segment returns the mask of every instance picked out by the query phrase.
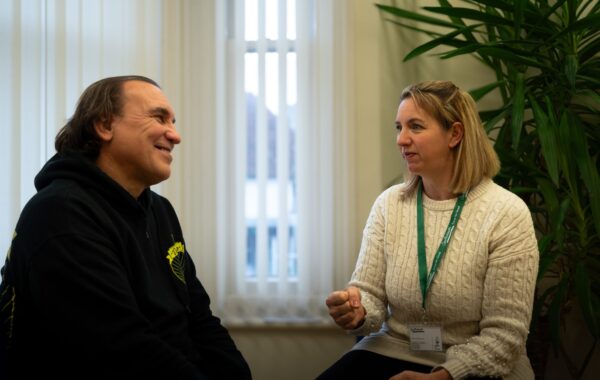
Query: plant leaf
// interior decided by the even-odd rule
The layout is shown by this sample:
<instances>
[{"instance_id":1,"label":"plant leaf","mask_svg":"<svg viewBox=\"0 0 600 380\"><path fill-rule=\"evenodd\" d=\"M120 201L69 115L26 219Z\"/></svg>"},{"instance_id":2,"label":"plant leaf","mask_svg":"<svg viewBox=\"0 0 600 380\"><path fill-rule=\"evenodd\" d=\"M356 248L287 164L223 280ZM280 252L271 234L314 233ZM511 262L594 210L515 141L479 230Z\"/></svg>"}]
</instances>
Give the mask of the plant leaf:
<instances>
[{"instance_id":1,"label":"plant leaf","mask_svg":"<svg viewBox=\"0 0 600 380\"><path fill-rule=\"evenodd\" d=\"M486 5L490 7L500 9L509 12L513 12L514 10L514 6L510 3L505 1L495 0L477 0L477 3L480 4Z\"/></svg>"},{"instance_id":2,"label":"plant leaf","mask_svg":"<svg viewBox=\"0 0 600 380\"><path fill-rule=\"evenodd\" d=\"M578 95L582 95L582 96L591 98L592 102L596 102L594 103L600 104L600 93L597 93L589 89L585 89L585 90L580 91L579 90Z\"/></svg>"},{"instance_id":3,"label":"plant leaf","mask_svg":"<svg viewBox=\"0 0 600 380\"><path fill-rule=\"evenodd\" d=\"M466 30L463 34L465 41L473 43L473 42L477 42L477 40L471 30ZM467 27L464 21L460 18L454 17L450 16L452 17L449 17L451 22L458 24L463 25L463 27ZM449 0L438 0L439 5L443 7L451 8L453 6L452 5ZM489 65L491 63L489 62L485 62L485 64ZM483 24L478 24L481 25Z\"/></svg>"},{"instance_id":4,"label":"plant leaf","mask_svg":"<svg viewBox=\"0 0 600 380\"><path fill-rule=\"evenodd\" d=\"M542 63L542 62L532 59L527 56L519 55L504 49L497 47L493 47L485 46L477 49L477 53L498 58L506 62L534 67L541 69L547 72L558 72L557 69ZM529 52L529 57L534 53Z\"/></svg>"},{"instance_id":5,"label":"plant leaf","mask_svg":"<svg viewBox=\"0 0 600 380\"><path fill-rule=\"evenodd\" d=\"M454 24L450 22L432 17L421 15L421 14L409 11L396 7L380 4L376 4L374 5L382 11L393 15L402 18L427 23L425 24L443 26L453 28L461 28L464 26Z\"/></svg>"},{"instance_id":6,"label":"plant leaf","mask_svg":"<svg viewBox=\"0 0 600 380\"><path fill-rule=\"evenodd\" d=\"M544 278L549 268L551 268L555 261L558 256L559 258L560 252L558 251L551 251L540 255L539 270L538 268L537 282ZM551 243L552 237L550 236L545 236L541 239L540 239L538 247L541 253L543 247Z\"/></svg>"},{"instance_id":7,"label":"plant leaf","mask_svg":"<svg viewBox=\"0 0 600 380\"><path fill-rule=\"evenodd\" d=\"M571 205L571 198L567 197L561 201L556 215L553 219L552 228L556 235L555 239L558 249L562 250L564 242L566 230L562 226L566 217L568 211Z\"/></svg>"},{"instance_id":8,"label":"plant leaf","mask_svg":"<svg viewBox=\"0 0 600 380\"><path fill-rule=\"evenodd\" d=\"M573 23L559 33L552 38L557 39L562 36L566 34L572 34L576 32L581 31L598 30L598 25L600 25L600 14L596 13L597 14L592 14L588 16L584 17Z\"/></svg>"},{"instance_id":9,"label":"plant leaf","mask_svg":"<svg viewBox=\"0 0 600 380\"><path fill-rule=\"evenodd\" d=\"M524 20L523 19L524 8L526 3L525 1L515 1L514 6L514 39L519 39L521 30L521 25Z\"/></svg>"},{"instance_id":10,"label":"plant leaf","mask_svg":"<svg viewBox=\"0 0 600 380\"><path fill-rule=\"evenodd\" d=\"M538 319L542 314L546 305L546 300L548 300L551 295L555 293L558 286L554 285L547 288L542 294L543 295L537 296L534 300L532 315L532 327L535 325Z\"/></svg>"},{"instance_id":11,"label":"plant leaf","mask_svg":"<svg viewBox=\"0 0 600 380\"><path fill-rule=\"evenodd\" d=\"M561 166L564 177L572 193L577 193L577 181L574 175L575 169L575 160L571 160L572 154L572 147L570 142L571 138L569 121L566 112L563 112L560 117L559 128L559 137L558 141L559 148L562 153L562 157L559 163Z\"/></svg>"},{"instance_id":12,"label":"plant leaf","mask_svg":"<svg viewBox=\"0 0 600 380\"><path fill-rule=\"evenodd\" d=\"M536 177L536 181L538 185L539 190L541 193L545 204L546 204L551 224L553 221L553 216L557 211L559 206L559 202L558 198L557 193L551 181L544 177Z\"/></svg>"},{"instance_id":13,"label":"plant leaf","mask_svg":"<svg viewBox=\"0 0 600 380\"><path fill-rule=\"evenodd\" d=\"M512 145L513 149L517 150L519 145L520 138L523 124L524 106L524 73L517 72L515 80L515 88L513 98L513 104L511 117L512 141Z\"/></svg>"},{"instance_id":14,"label":"plant leaf","mask_svg":"<svg viewBox=\"0 0 600 380\"><path fill-rule=\"evenodd\" d=\"M456 49L446 52L440 54L440 58L443 59L448 59L457 56L467 54L471 54L479 50L481 45L479 44L468 44L468 45L460 47Z\"/></svg>"},{"instance_id":15,"label":"plant leaf","mask_svg":"<svg viewBox=\"0 0 600 380\"><path fill-rule=\"evenodd\" d=\"M551 336L554 348L556 354L561 341L560 336L560 332L562 309L567 293L569 281L569 277L568 272L564 272L562 277L548 309L548 317L549 319Z\"/></svg>"},{"instance_id":16,"label":"plant leaf","mask_svg":"<svg viewBox=\"0 0 600 380\"><path fill-rule=\"evenodd\" d=\"M552 238L552 236L548 234L547 235L541 236L541 237L538 241L538 249L541 256L542 256L546 255L547 251L547 250L550 246ZM542 276L544 275L540 275L538 271L538 278L544 277Z\"/></svg>"},{"instance_id":17,"label":"plant leaf","mask_svg":"<svg viewBox=\"0 0 600 380\"><path fill-rule=\"evenodd\" d=\"M565 59L565 73L567 80L572 88L574 89L575 87L576 77L578 69L578 67L577 56L573 54L568 54Z\"/></svg>"},{"instance_id":18,"label":"plant leaf","mask_svg":"<svg viewBox=\"0 0 600 380\"><path fill-rule=\"evenodd\" d=\"M406 24L403 23L396 20L385 18L386 21L406 29L412 30L417 32L425 34L430 37L438 37L442 35L441 33L436 33L436 32L424 29L414 26Z\"/></svg>"},{"instance_id":19,"label":"plant leaf","mask_svg":"<svg viewBox=\"0 0 600 380\"><path fill-rule=\"evenodd\" d=\"M483 86L469 91L469 93L473 98L476 102L482 98L490 92L502 85L506 83L503 79L502 81L499 81L493 82Z\"/></svg>"},{"instance_id":20,"label":"plant leaf","mask_svg":"<svg viewBox=\"0 0 600 380\"><path fill-rule=\"evenodd\" d=\"M591 288L590 279L583 260L582 260L577 263L575 277L575 289L584 318L591 333L595 338L599 337L598 321L597 321L593 311Z\"/></svg>"},{"instance_id":21,"label":"plant leaf","mask_svg":"<svg viewBox=\"0 0 600 380\"><path fill-rule=\"evenodd\" d=\"M466 28L459 29L450 33L434 39L426 43L421 45L414 49L405 56L404 59L405 62L415 57L419 56L428 51L432 49L442 45L459 46L468 44L468 42L453 38L458 35L463 34L468 30L475 29L478 25L474 25Z\"/></svg>"},{"instance_id":22,"label":"plant leaf","mask_svg":"<svg viewBox=\"0 0 600 380\"><path fill-rule=\"evenodd\" d=\"M546 163L549 175L555 185L559 187L559 175L558 156L559 154L557 146L555 131L557 128L550 125L550 120L541 108L532 95L527 96L531 105L536 123L537 136L539 137L543 156Z\"/></svg>"},{"instance_id":23,"label":"plant leaf","mask_svg":"<svg viewBox=\"0 0 600 380\"><path fill-rule=\"evenodd\" d=\"M453 7L450 8L446 7L431 7L427 6L422 8L431 12L445 15L451 17L457 17L472 20L480 21L489 24L496 25L500 25L513 26L513 23L511 21L501 17L491 15L488 13L484 12L474 9L469 8Z\"/></svg>"},{"instance_id":24,"label":"plant leaf","mask_svg":"<svg viewBox=\"0 0 600 380\"><path fill-rule=\"evenodd\" d=\"M580 119L570 112L568 112L571 128L570 128L575 159L577 163L584 183L590 194L589 198L592 211L593 219L596 231L600 235L600 178L598 172L596 163L592 159L589 153L589 146ZM597 196L592 196L594 194Z\"/></svg>"},{"instance_id":25,"label":"plant leaf","mask_svg":"<svg viewBox=\"0 0 600 380\"><path fill-rule=\"evenodd\" d=\"M504 108L496 111L488 111L479 113L483 115L482 120L485 120L485 125L486 133L489 133L501 120L506 118L508 113L508 108Z\"/></svg>"},{"instance_id":26,"label":"plant leaf","mask_svg":"<svg viewBox=\"0 0 600 380\"><path fill-rule=\"evenodd\" d=\"M595 58L598 51L600 51L600 34L588 40L583 41L580 45L577 53L579 57L581 63L583 64L589 60Z\"/></svg>"}]
</instances>

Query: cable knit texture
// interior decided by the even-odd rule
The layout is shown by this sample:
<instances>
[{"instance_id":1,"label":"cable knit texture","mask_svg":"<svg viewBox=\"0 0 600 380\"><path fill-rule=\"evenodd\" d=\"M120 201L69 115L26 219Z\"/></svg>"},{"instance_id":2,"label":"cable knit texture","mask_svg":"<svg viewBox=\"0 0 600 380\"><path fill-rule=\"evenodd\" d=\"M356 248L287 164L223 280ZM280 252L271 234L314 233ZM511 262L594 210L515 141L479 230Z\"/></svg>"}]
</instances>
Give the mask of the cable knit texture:
<instances>
[{"instance_id":1,"label":"cable knit texture","mask_svg":"<svg viewBox=\"0 0 600 380\"><path fill-rule=\"evenodd\" d=\"M373 206L365 228L359 257L350 285L359 287L367 315L365 322L360 328L351 332L357 335L371 334L355 345L354 349L365 349L388 356L447 369L455 380L473 376L497 376L506 379L533 379L534 375L525 351L525 346L531 315L534 290L538 267L538 250L530 212L525 204L520 198L486 178L470 192L451 241L426 298L426 322L432 324L441 325L444 352L410 352L408 341L408 324L421 323L423 316L418 274L416 210L416 195L401 197L401 185L393 186L380 195ZM423 194L426 251L428 270L449 222L456 199L438 201L428 198Z\"/></svg>"}]
</instances>

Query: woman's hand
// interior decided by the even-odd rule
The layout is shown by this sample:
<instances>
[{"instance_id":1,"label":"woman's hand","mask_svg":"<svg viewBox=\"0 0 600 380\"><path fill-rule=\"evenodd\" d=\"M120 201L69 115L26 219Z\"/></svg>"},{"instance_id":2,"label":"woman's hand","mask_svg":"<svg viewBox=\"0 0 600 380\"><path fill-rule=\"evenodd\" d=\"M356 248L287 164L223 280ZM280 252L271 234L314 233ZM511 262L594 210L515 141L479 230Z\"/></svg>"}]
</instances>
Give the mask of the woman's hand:
<instances>
[{"instance_id":1,"label":"woman's hand","mask_svg":"<svg viewBox=\"0 0 600 380\"><path fill-rule=\"evenodd\" d=\"M362 325L366 316L366 312L361 302L360 290L355 287L348 287L347 289L340 291L334 291L327 297L326 304L329 309L329 313L337 325L347 330L355 329Z\"/></svg>"},{"instance_id":2,"label":"woman's hand","mask_svg":"<svg viewBox=\"0 0 600 380\"><path fill-rule=\"evenodd\" d=\"M452 376L450 375L448 371L442 368L434 372L428 373L422 373L410 371L404 371L390 378L389 380L452 380Z\"/></svg>"}]
</instances>

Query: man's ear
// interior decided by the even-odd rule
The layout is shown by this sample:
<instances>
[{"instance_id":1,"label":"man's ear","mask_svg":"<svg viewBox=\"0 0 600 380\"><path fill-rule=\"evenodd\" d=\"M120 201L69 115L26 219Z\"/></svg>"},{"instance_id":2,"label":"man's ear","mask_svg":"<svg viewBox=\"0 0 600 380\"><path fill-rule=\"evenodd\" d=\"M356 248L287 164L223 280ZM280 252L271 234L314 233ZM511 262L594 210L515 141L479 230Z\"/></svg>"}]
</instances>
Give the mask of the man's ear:
<instances>
[{"instance_id":1,"label":"man's ear","mask_svg":"<svg viewBox=\"0 0 600 380\"><path fill-rule=\"evenodd\" d=\"M113 129L110 120L104 118L94 121L94 128L98 137L104 142L109 142L113 137Z\"/></svg>"},{"instance_id":2,"label":"man's ear","mask_svg":"<svg viewBox=\"0 0 600 380\"><path fill-rule=\"evenodd\" d=\"M449 143L449 147L451 148L455 148L462 141L464 134L464 127L462 123L460 122L454 122L452 125L450 130L451 136Z\"/></svg>"}]
</instances>

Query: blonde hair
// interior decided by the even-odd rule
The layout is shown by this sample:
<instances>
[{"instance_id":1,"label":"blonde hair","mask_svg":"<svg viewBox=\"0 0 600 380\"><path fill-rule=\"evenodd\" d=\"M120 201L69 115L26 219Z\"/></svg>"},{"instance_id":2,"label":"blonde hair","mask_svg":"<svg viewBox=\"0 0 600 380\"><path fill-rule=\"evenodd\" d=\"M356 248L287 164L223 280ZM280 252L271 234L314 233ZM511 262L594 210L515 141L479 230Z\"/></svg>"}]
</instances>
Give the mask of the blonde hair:
<instances>
[{"instance_id":1,"label":"blonde hair","mask_svg":"<svg viewBox=\"0 0 600 380\"><path fill-rule=\"evenodd\" d=\"M450 129L455 122L459 122L463 125L464 131L462 139L458 145L454 148L455 160L450 187L454 194L463 193L480 182L484 178L492 178L497 174L500 168L500 163L497 155L486 133L479 116L475 102L467 92L461 90L450 81L428 81L407 86L401 93L400 102L408 98L412 99L418 107L428 113L438 121L443 128ZM403 192L406 195L413 193L416 189L420 180L419 176L409 172L404 176L405 184Z\"/></svg>"}]
</instances>

